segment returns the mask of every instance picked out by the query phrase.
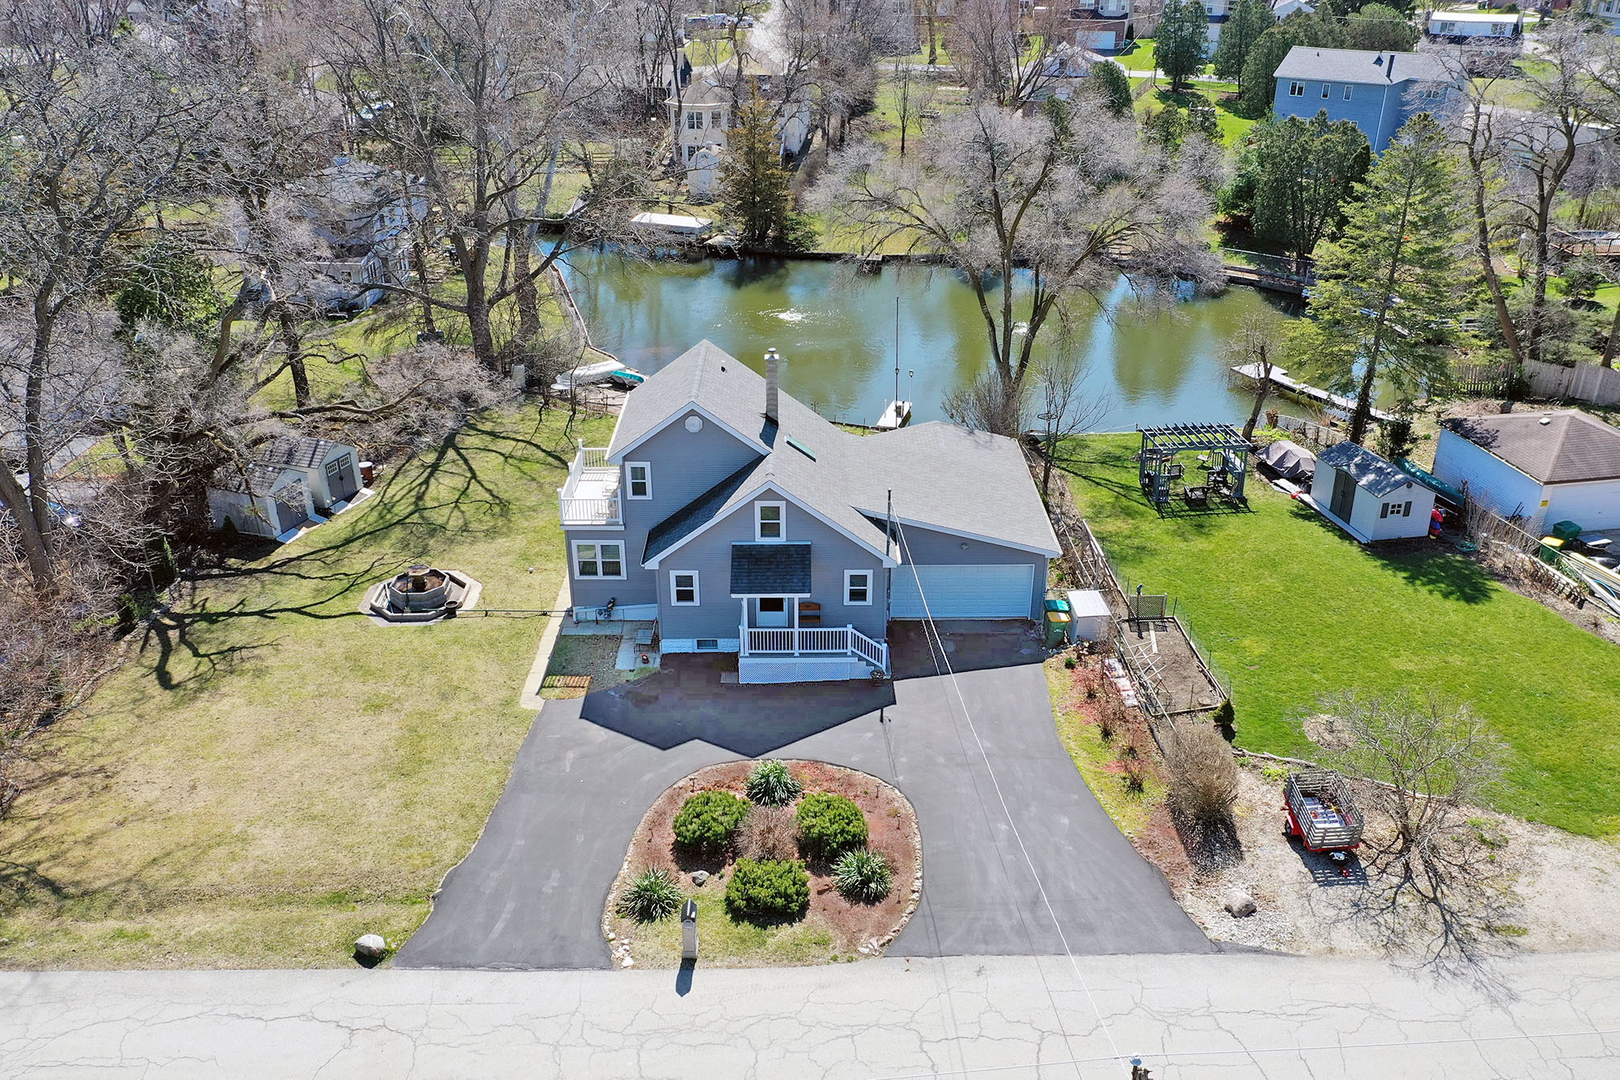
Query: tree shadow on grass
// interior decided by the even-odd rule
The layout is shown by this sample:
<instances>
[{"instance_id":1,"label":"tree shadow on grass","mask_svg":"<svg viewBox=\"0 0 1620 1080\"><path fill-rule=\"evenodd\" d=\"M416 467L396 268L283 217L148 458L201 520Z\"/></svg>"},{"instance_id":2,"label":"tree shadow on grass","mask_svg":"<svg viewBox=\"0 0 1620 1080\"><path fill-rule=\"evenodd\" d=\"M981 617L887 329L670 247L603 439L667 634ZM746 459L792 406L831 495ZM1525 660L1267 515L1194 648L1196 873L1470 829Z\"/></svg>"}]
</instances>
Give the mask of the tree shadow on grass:
<instances>
[{"instance_id":1,"label":"tree shadow on grass","mask_svg":"<svg viewBox=\"0 0 1620 1080\"><path fill-rule=\"evenodd\" d=\"M1384 541L1369 545L1361 545L1361 554L1399 575L1411 585L1447 599L1473 605L1487 602L1494 594L1494 579L1480 565L1460 554L1449 550L1440 542L1425 538L1415 538L1410 540ZM1352 543L1357 542L1335 524L1306 504L1295 500L1290 511L1299 520L1307 520L1333 537Z\"/></svg>"}]
</instances>

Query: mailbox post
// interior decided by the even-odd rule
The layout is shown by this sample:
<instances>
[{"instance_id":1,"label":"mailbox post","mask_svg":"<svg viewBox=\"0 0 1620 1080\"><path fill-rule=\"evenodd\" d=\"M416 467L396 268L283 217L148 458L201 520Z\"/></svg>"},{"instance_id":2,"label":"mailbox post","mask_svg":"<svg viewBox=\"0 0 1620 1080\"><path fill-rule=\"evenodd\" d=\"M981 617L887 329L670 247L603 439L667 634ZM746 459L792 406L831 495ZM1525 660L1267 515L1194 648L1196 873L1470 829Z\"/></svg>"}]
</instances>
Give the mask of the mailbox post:
<instances>
[{"instance_id":1,"label":"mailbox post","mask_svg":"<svg viewBox=\"0 0 1620 1080\"><path fill-rule=\"evenodd\" d=\"M688 899L683 906L682 915L682 961L697 961L698 955L697 906L694 899Z\"/></svg>"}]
</instances>

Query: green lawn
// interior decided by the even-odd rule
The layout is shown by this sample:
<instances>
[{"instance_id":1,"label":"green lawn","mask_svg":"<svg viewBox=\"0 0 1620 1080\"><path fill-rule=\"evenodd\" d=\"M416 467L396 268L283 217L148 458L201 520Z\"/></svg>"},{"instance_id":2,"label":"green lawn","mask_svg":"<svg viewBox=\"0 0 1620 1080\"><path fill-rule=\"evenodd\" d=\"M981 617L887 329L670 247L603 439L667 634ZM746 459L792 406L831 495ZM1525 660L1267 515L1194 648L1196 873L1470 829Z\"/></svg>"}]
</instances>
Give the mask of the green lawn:
<instances>
[{"instance_id":1,"label":"green lawn","mask_svg":"<svg viewBox=\"0 0 1620 1080\"><path fill-rule=\"evenodd\" d=\"M476 418L451 441L383 473L378 495L292 543L202 582L168 619L131 639L129 660L79 714L44 737L50 778L27 793L0 828L0 967L257 967L346 965L355 936L374 930L396 943L420 924L441 877L470 850L504 784L533 715L517 706L520 687L544 628L544 619L464 616L430 627L376 626L356 610L368 585L422 559L482 580L482 607L542 609L554 604L564 570L555 496L576 436L601 443L612 421L596 418L565 433L563 416L524 409Z\"/></svg>"},{"instance_id":2,"label":"green lawn","mask_svg":"<svg viewBox=\"0 0 1620 1080\"><path fill-rule=\"evenodd\" d=\"M1157 65L1154 50L1155 42L1151 39L1137 39L1130 50L1112 58L1129 71L1153 71Z\"/></svg>"},{"instance_id":3,"label":"green lawn","mask_svg":"<svg viewBox=\"0 0 1620 1080\"><path fill-rule=\"evenodd\" d=\"M1444 549L1409 555L1383 555L1357 545L1314 513L1255 479L1250 486L1252 513L1158 517L1141 498L1131 458L1139 444L1135 436L1104 436L1075 441L1067 467L1077 503L1130 587L1139 582L1173 596L1233 689L1239 745L1289 755L1312 752L1299 724L1325 692L1432 690L1469 703L1489 720L1511 749L1506 783L1495 801L1501 809L1585 835L1613 835L1620 824L1620 650L1497 584L1469 561Z\"/></svg>"}]
</instances>

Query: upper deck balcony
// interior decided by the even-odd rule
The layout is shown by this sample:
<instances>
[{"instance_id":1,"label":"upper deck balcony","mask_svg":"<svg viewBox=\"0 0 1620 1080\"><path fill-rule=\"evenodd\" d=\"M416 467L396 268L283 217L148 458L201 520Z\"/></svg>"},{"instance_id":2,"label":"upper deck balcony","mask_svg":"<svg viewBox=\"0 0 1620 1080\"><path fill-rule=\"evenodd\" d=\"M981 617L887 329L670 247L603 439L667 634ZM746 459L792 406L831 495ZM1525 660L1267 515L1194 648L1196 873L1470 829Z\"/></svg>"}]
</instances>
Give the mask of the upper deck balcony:
<instances>
[{"instance_id":1,"label":"upper deck balcony","mask_svg":"<svg viewBox=\"0 0 1620 1080\"><path fill-rule=\"evenodd\" d=\"M606 448L587 448L581 440L565 486L558 491L561 524L566 527L603 526L619 526L623 524L619 468L607 462Z\"/></svg>"}]
</instances>

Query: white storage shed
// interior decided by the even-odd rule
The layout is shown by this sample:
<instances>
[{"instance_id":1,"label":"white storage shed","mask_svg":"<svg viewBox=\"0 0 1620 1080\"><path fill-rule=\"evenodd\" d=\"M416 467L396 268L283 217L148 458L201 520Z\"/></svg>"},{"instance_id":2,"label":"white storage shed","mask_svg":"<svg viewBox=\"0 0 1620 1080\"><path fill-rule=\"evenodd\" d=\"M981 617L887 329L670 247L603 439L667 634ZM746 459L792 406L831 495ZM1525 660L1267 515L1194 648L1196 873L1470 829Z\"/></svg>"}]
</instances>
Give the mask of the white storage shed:
<instances>
[{"instance_id":1,"label":"white storage shed","mask_svg":"<svg viewBox=\"0 0 1620 1080\"><path fill-rule=\"evenodd\" d=\"M302 473L297 470L252 463L244 469L226 465L217 471L208 487L207 496L213 529L223 529L228 521L239 533L274 538L298 528L314 516L314 507Z\"/></svg>"},{"instance_id":2,"label":"white storage shed","mask_svg":"<svg viewBox=\"0 0 1620 1080\"><path fill-rule=\"evenodd\" d=\"M1351 442L1342 442L1318 454L1310 498L1316 509L1362 543L1420 537L1427 535L1436 494L1407 473L1371 451Z\"/></svg>"},{"instance_id":3,"label":"white storage shed","mask_svg":"<svg viewBox=\"0 0 1620 1080\"><path fill-rule=\"evenodd\" d=\"M1100 590L1077 590L1066 593L1066 599L1070 607L1069 637L1071 641L1097 641L1108 639L1112 613Z\"/></svg>"}]
</instances>

